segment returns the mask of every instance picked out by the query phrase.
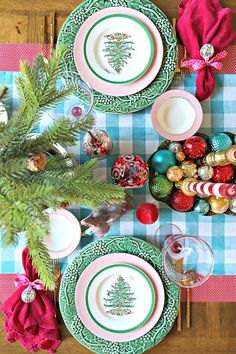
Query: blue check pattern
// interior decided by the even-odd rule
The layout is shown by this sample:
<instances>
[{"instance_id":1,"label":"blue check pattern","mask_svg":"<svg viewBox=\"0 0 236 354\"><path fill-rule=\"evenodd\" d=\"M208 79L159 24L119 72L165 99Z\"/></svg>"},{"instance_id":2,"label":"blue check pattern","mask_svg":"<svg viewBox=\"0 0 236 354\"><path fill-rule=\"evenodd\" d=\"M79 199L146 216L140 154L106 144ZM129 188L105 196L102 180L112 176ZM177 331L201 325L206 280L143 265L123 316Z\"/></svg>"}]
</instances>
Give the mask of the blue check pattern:
<instances>
[{"instance_id":1,"label":"blue check pattern","mask_svg":"<svg viewBox=\"0 0 236 354\"><path fill-rule=\"evenodd\" d=\"M215 257L214 275L236 274L236 217L223 215L212 217L200 216L193 212L189 213L179 213L162 204L159 205L160 211L159 219L155 224L146 226L141 224L136 218L135 210L139 204L148 201L155 202L150 195L147 184L139 189L134 189L127 191L134 197L134 209L112 225L107 237L119 235L135 236L153 243L156 229L165 223L173 223L179 226L184 233L199 236L206 240L213 249ZM107 159L100 161L94 177L110 180L110 170L113 162L120 154L131 152L142 156L146 161L163 139L156 132L152 126L149 107L137 113L122 115L115 115L96 112L96 126L107 131L113 141L113 152ZM201 132L209 134L219 131L230 131L236 134L236 84L235 75L227 75L215 74L216 84L215 90L211 98L202 103L204 117ZM21 253L24 247L24 239L22 238L17 248L10 246L7 250L1 247L0 260L0 273L9 273L22 272ZM7 110L14 110L17 104L17 96L14 84L14 78L17 73L0 72L0 82L6 84L11 90L11 97ZM73 259L80 249L98 238L94 236L83 236L79 248L68 257L62 260L62 272ZM75 156L80 164L89 159L82 149L81 143L83 135L76 146L70 150ZM192 74L187 76L179 88L194 93L196 76ZM74 207L70 210L80 219L84 218L90 211ZM41 121L40 131L43 131L51 119L47 116ZM59 105L57 113L65 113L67 108L67 103Z\"/></svg>"}]
</instances>

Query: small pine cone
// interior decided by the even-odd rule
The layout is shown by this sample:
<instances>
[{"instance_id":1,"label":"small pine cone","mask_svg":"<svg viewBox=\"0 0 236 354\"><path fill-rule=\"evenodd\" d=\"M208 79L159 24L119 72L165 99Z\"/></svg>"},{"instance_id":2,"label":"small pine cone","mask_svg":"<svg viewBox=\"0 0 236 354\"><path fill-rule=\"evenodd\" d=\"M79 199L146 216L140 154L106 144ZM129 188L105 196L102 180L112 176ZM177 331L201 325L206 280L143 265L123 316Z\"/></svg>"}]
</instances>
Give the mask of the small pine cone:
<instances>
[{"instance_id":1,"label":"small pine cone","mask_svg":"<svg viewBox=\"0 0 236 354\"><path fill-rule=\"evenodd\" d=\"M39 152L31 157L27 162L27 163L29 170L36 172L41 171L43 170L46 164L46 155L41 151L39 151Z\"/></svg>"},{"instance_id":2,"label":"small pine cone","mask_svg":"<svg viewBox=\"0 0 236 354\"><path fill-rule=\"evenodd\" d=\"M62 209L69 207L70 205L70 203L66 201L65 201L60 204L60 208L64 208Z\"/></svg>"}]
</instances>

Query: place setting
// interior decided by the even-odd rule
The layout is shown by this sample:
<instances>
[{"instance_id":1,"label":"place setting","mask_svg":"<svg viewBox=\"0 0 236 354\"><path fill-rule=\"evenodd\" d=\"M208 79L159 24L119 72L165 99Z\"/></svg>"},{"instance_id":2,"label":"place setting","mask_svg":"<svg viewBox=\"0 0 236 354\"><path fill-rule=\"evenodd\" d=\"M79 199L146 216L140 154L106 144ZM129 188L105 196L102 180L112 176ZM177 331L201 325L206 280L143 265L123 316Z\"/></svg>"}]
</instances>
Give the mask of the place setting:
<instances>
[{"instance_id":1,"label":"place setting","mask_svg":"<svg viewBox=\"0 0 236 354\"><path fill-rule=\"evenodd\" d=\"M232 255L236 249L234 236L236 209L236 138L234 132L233 116L236 112L234 74L225 74L223 70L230 52L227 47L236 40L236 34L232 25L232 10L221 7L218 1L197 0L190 2L182 0L178 7L178 18L171 19L157 6L148 0L92 1L88 0L78 5L69 15L59 31L55 31L57 13L50 14L50 24L44 15L40 29L41 36L40 53L30 62L26 60L19 64L20 72L6 71L0 72L0 132L1 136L0 165L2 247L9 247L9 253L2 252L0 280L13 269L9 282L15 285L13 292L3 286L0 295L1 307L5 317L4 328L8 342L18 342L27 351L45 350L52 353L60 350L61 339L60 330L64 324L74 339L74 345L82 345L92 352L107 354L140 354L152 349L163 340L163 349L175 330L179 339L185 327L192 336L199 323L192 310L192 302L212 302L216 295L225 302L232 298L232 282L228 277L236 274L235 262ZM46 27L50 26L50 54L46 53ZM219 294L221 282L227 282L227 297ZM25 57L29 59L32 48L28 47ZM55 32L59 34L55 44Z\"/></svg>"}]
</instances>

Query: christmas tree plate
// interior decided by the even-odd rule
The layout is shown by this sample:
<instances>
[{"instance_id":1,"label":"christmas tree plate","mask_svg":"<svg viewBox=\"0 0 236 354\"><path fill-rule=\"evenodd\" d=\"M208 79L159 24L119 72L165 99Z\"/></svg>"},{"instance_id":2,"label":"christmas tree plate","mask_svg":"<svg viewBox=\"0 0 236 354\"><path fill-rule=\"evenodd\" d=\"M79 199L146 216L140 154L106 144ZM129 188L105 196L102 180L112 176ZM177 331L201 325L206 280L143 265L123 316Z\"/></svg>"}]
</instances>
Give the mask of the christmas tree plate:
<instances>
[{"instance_id":1,"label":"christmas tree plate","mask_svg":"<svg viewBox=\"0 0 236 354\"><path fill-rule=\"evenodd\" d=\"M96 91L94 93L94 108L104 112L117 113L126 113L138 111L152 104L158 96L167 90L174 76L178 52L176 39L171 25L164 13L158 7L148 0L99 0L95 1L91 0L87 0L81 4L69 15L62 28L59 35L57 45L64 44L69 48L64 58L64 62L65 71L72 72L76 71L76 67L74 59L74 45L77 34L83 23L93 14L100 10L111 7L124 7L133 9L139 11L153 22L161 35L164 48L165 48L163 58L162 65L155 79L147 87L136 93L120 97L105 95ZM85 99L83 92L79 92L80 97Z\"/></svg>"},{"instance_id":2,"label":"christmas tree plate","mask_svg":"<svg viewBox=\"0 0 236 354\"><path fill-rule=\"evenodd\" d=\"M94 74L102 80L115 84L125 84L136 80L145 74L152 61L154 53L154 45L151 34L142 22L131 16L122 14L113 14L102 18L92 25L85 38L84 45L84 54L87 65Z\"/></svg>"},{"instance_id":3,"label":"christmas tree plate","mask_svg":"<svg viewBox=\"0 0 236 354\"><path fill-rule=\"evenodd\" d=\"M154 327L160 317L164 307L165 295L162 282L158 274L152 266L141 258L136 256L125 253L116 253L103 256L92 262L83 272L79 279L76 287L75 298L77 310L81 319L85 326L85 327L98 336L104 339L117 342L123 342L136 339L145 334ZM90 316L85 304L86 290L91 279L100 271L109 266L114 265L114 263L119 264L125 264L134 266L144 272L152 282L155 292L155 307L149 320L141 327L131 332L118 333L107 331L95 323Z\"/></svg>"},{"instance_id":4,"label":"christmas tree plate","mask_svg":"<svg viewBox=\"0 0 236 354\"><path fill-rule=\"evenodd\" d=\"M145 352L159 343L168 333L175 322L179 306L179 288L168 279L163 269L162 262L162 254L157 248L140 239L129 237L117 236L119 237L108 237L92 243L83 248L68 267L65 272L61 282L59 300L61 312L65 323L72 335L82 344L92 351L97 353L110 354L128 354L126 353L139 354ZM136 339L124 342L108 341L98 336L84 325L76 308L76 298L75 294L77 283L85 269L94 261L102 256L111 254L115 256L114 253L125 253L134 255L144 259L159 275L164 286L165 292L165 302L163 310L159 319L147 333ZM134 332L130 332L125 335L129 335Z\"/></svg>"},{"instance_id":5,"label":"christmas tree plate","mask_svg":"<svg viewBox=\"0 0 236 354\"><path fill-rule=\"evenodd\" d=\"M157 28L151 20L140 12L126 7L110 7L105 9L98 11L89 17L81 26L76 36L74 46L74 59L76 67L81 76L87 80L92 85L93 89L106 95L117 96L125 96L133 94L140 91L149 85L153 81L160 69L163 58L163 45L160 33ZM140 21L148 29L152 36L154 44L154 57L150 66L147 71L142 77L135 81L124 84L117 84L113 85L108 82L101 80L96 76L93 73L88 67L85 60L83 46L84 48L84 41L87 34L92 25L104 17L118 14L122 14L130 16Z\"/></svg>"},{"instance_id":6,"label":"christmas tree plate","mask_svg":"<svg viewBox=\"0 0 236 354\"><path fill-rule=\"evenodd\" d=\"M44 242L48 250L51 259L58 259L66 257L74 251L79 244L81 236L81 229L80 224L74 215L70 212L64 209L59 209L55 211L50 211L48 208L48 212L50 223L50 233L44 238Z\"/></svg>"},{"instance_id":7,"label":"christmas tree plate","mask_svg":"<svg viewBox=\"0 0 236 354\"><path fill-rule=\"evenodd\" d=\"M130 332L137 329L145 324L152 314L155 304L155 293L153 285L147 275L137 268L131 265L121 264L113 264L102 269L98 272L94 276L89 283L86 292L86 304L87 310L93 320L97 325L110 332L121 333Z\"/></svg>"}]
</instances>

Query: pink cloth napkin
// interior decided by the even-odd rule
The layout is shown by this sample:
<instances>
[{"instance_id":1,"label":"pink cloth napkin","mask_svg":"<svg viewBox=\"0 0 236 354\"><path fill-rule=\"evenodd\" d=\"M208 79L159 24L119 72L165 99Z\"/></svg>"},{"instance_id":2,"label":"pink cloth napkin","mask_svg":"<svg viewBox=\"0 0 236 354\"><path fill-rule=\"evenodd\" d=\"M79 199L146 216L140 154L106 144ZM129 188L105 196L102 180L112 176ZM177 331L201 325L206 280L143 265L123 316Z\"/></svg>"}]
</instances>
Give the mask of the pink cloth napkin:
<instances>
[{"instance_id":1,"label":"pink cloth napkin","mask_svg":"<svg viewBox=\"0 0 236 354\"><path fill-rule=\"evenodd\" d=\"M188 53L190 59L201 59L200 53L200 49L203 45L208 43L212 44L215 50L215 55L225 49L232 41L236 39L236 32L234 32L232 25L232 16L230 8L222 8L218 0L182 0L178 8L179 14L179 19L177 25L177 30ZM204 100L210 96L214 89L214 77L211 66L206 66L198 71L196 83L196 96L200 101Z\"/></svg>"},{"instance_id":2,"label":"pink cloth napkin","mask_svg":"<svg viewBox=\"0 0 236 354\"><path fill-rule=\"evenodd\" d=\"M58 329L58 324L56 318L56 308L46 294L44 290L36 290L36 297L34 301L30 303L23 302L21 298L21 292L28 286L21 286L1 305L6 318L4 326L4 329L7 333L7 340L10 342L19 341L22 346L27 350L34 352L40 349L46 350L50 353L54 353L61 342ZM39 278L35 270L32 265L30 257L27 248L24 248L22 255L22 261L25 271L26 277L32 282Z\"/></svg>"}]
</instances>

